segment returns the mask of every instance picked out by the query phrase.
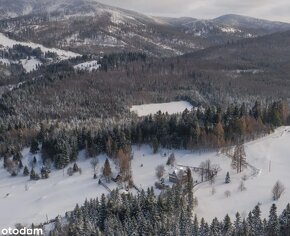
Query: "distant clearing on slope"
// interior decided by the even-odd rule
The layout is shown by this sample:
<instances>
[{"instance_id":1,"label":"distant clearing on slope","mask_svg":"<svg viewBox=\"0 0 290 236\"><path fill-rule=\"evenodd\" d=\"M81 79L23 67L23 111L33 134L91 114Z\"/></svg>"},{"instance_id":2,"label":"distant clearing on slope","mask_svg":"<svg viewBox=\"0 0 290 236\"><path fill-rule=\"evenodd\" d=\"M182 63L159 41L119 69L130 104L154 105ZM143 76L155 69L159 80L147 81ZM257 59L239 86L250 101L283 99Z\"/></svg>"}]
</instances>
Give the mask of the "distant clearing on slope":
<instances>
[{"instance_id":1,"label":"distant clearing on slope","mask_svg":"<svg viewBox=\"0 0 290 236\"><path fill-rule=\"evenodd\" d=\"M151 114L155 114L159 111L163 112L161 113L166 113L166 112L171 115L172 114L181 113L186 109L191 110L193 107L189 102L185 101L177 101L179 102L160 103L151 104L137 105L132 106L130 110L132 111L130 112L135 112L139 117L146 116Z\"/></svg>"},{"instance_id":2,"label":"distant clearing on slope","mask_svg":"<svg viewBox=\"0 0 290 236\"><path fill-rule=\"evenodd\" d=\"M72 52L54 48L48 48L40 44L38 44L30 42L21 42L11 39L4 35L5 34L0 33L0 45L5 46L3 47L11 48L15 45L19 45L26 46L30 47L34 49L36 48L40 48L42 52L46 53L48 52L52 52L57 54L60 60L63 60L76 57L82 55Z\"/></svg>"}]
</instances>

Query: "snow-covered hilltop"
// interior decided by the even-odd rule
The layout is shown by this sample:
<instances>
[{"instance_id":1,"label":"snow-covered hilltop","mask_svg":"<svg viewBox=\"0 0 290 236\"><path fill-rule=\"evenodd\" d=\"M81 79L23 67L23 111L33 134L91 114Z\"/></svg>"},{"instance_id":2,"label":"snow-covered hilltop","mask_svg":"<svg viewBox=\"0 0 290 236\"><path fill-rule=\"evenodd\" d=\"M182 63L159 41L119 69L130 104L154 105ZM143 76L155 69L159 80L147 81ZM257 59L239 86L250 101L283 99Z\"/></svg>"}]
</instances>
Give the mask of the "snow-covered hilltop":
<instances>
[{"instance_id":1,"label":"snow-covered hilltop","mask_svg":"<svg viewBox=\"0 0 290 236\"><path fill-rule=\"evenodd\" d=\"M180 165L184 166L197 167L206 160L210 160L213 165L219 165L220 169L214 183L206 182L195 186L194 191L199 203L195 211L198 217L205 217L208 221L215 217L222 219L228 212L231 217L238 211L244 216L259 203L264 217L268 216L268 210L273 202L271 192L273 186L278 179L284 184L286 191L276 203L279 212L284 209L290 198L290 184L289 159L288 155L290 151L290 127L281 127L272 134L245 145L247 162L252 166L237 175L236 171L231 169L231 160L223 154L214 152L193 153L185 150L161 150L156 154L152 154L152 150L149 146L133 147L134 157L132 161L132 167L134 182L137 187L146 189L156 182L155 170L158 165L165 165L165 184L171 185L167 177ZM22 176L12 177L1 165L0 172L0 207L5 214L0 214L0 227L14 226L15 223L39 223L55 217L73 209L76 203L82 204L87 199L99 196L103 193L108 194L108 190L98 184L98 180L93 179L93 171L90 163L91 159L85 159L85 152L80 152L77 164L82 170L81 174L77 173L72 176L67 176L67 168L63 170L52 170L49 178L44 180L32 181L27 177ZM26 149L22 152L24 165L30 165L35 157ZM173 151L176 158L176 163L174 167L166 166L167 158ZM106 158L103 154L99 159L98 176ZM42 165L37 153L35 169L37 172ZM228 171L231 179L230 184L225 184L225 178ZM243 192L238 189L242 179L246 188ZM112 189L117 187L116 183L112 182L107 186ZM199 175L193 174L194 181L199 180ZM115 172L114 164L111 163L112 171ZM225 197L225 192L230 192L230 196ZM17 212L9 210L14 206ZM253 167L259 170L258 172L253 171ZM157 195L160 190L156 190Z\"/></svg>"}]
</instances>

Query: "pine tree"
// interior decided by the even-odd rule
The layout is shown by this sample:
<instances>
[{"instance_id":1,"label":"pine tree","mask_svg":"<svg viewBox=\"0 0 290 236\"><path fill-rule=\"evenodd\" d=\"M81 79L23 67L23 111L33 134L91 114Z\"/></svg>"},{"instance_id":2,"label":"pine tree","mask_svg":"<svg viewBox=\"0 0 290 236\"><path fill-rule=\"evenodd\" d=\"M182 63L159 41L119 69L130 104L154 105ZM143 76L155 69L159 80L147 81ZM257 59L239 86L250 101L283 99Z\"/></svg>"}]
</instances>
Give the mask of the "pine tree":
<instances>
[{"instance_id":1,"label":"pine tree","mask_svg":"<svg viewBox=\"0 0 290 236\"><path fill-rule=\"evenodd\" d=\"M252 113L255 119L258 120L260 117L261 119L262 111L262 110L260 102L256 101L254 106L252 110Z\"/></svg>"},{"instance_id":2,"label":"pine tree","mask_svg":"<svg viewBox=\"0 0 290 236\"><path fill-rule=\"evenodd\" d=\"M101 199L100 207L98 217L99 215L98 220L98 225L102 231L103 229L104 231L105 225L105 221L107 217L108 211L107 213L106 198L104 194L102 194Z\"/></svg>"},{"instance_id":3,"label":"pine tree","mask_svg":"<svg viewBox=\"0 0 290 236\"><path fill-rule=\"evenodd\" d=\"M234 222L235 235L239 236L242 235L242 226L241 217L239 212L236 213L236 218Z\"/></svg>"},{"instance_id":4,"label":"pine tree","mask_svg":"<svg viewBox=\"0 0 290 236\"><path fill-rule=\"evenodd\" d=\"M36 139L33 139L31 143L30 151L32 154L36 154L39 150L39 145Z\"/></svg>"},{"instance_id":5,"label":"pine tree","mask_svg":"<svg viewBox=\"0 0 290 236\"><path fill-rule=\"evenodd\" d=\"M281 235L284 236L290 236L290 204L288 204L286 208L287 209L284 209L280 217L279 218L280 227Z\"/></svg>"},{"instance_id":6,"label":"pine tree","mask_svg":"<svg viewBox=\"0 0 290 236\"><path fill-rule=\"evenodd\" d=\"M23 168L23 165L22 160L19 160L18 163L18 168L21 169Z\"/></svg>"},{"instance_id":7,"label":"pine tree","mask_svg":"<svg viewBox=\"0 0 290 236\"><path fill-rule=\"evenodd\" d=\"M199 231L199 236L208 236L209 230L208 226L203 217L201 220Z\"/></svg>"},{"instance_id":8,"label":"pine tree","mask_svg":"<svg viewBox=\"0 0 290 236\"><path fill-rule=\"evenodd\" d=\"M212 236L220 236L222 234L222 230L221 229L220 224L217 218L214 218L210 226L210 231Z\"/></svg>"},{"instance_id":9,"label":"pine tree","mask_svg":"<svg viewBox=\"0 0 290 236\"><path fill-rule=\"evenodd\" d=\"M159 147L159 143L157 138L155 137L154 136L152 142L153 152L154 154L158 152Z\"/></svg>"},{"instance_id":10,"label":"pine tree","mask_svg":"<svg viewBox=\"0 0 290 236\"><path fill-rule=\"evenodd\" d=\"M103 170L103 175L105 178L107 182L109 182L111 178L112 173L109 161L110 160L106 159Z\"/></svg>"},{"instance_id":11,"label":"pine tree","mask_svg":"<svg viewBox=\"0 0 290 236\"><path fill-rule=\"evenodd\" d=\"M280 234L279 230L280 230L279 222L277 214L277 208L275 204L272 204L270 211L269 218L267 226L267 235L272 236L279 236Z\"/></svg>"},{"instance_id":12,"label":"pine tree","mask_svg":"<svg viewBox=\"0 0 290 236\"><path fill-rule=\"evenodd\" d=\"M184 209L181 209L181 213L179 221L179 225L180 235L185 236L190 236L192 231L192 227L191 225L190 218L189 214L186 214L189 212L182 210Z\"/></svg>"},{"instance_id":13,"label":"pine tree","mask_svg":"<svg viewBox=\"0 0 290 236\"><path fill-rule=\"evenodd\" d=\"M232 233L232 225L231 220L228 214L227 214L224 219L223 223L223 227L222 234L226 236L227 235L231 235Z\"/></svg>"},{"instance_id":14,"label":"pine tree","mask_svg":"<svg viewBox=\"0 0 290 236\"><path fill-rule=\"evenodd\" d=\"M29 171L27 166L25 166L23 171L23 175L28 176L29 175Z\"/></svg>"},{"instance_id":15,"label":"pine tree","mask_svg":"<svg viewBox=\"0 0 290 236\"><path fill-rule=\"evenodd\" d=\"M193 236L198 236L199 226L199 221L198 223L197 215L195 215L193 224L192 233Z\"/></svg>"},{"instance_id":16,"label":"pine tree","mask_svg":"<svg viewBox=\"0 0 290 236\"><path fill-rule=\"evenodd\" d=\"M249 225L245 219L244 219L242 223L241 229L241 233L239 234L238 234L236 233L237 236L248 236L249 234ZM239 233L239 231L237 232Z\"/></svg>"},{"instance_id":17,"label":"pine tree","mask_svg":"<svg viewBox=\"0 0 290 236\"><path fill-rule=\"evenodd\" d=\"M225 180L226 185L227 184L231 182L230 177L230 176L229 172L227 172Z\"/></svg>"},{"instance_id":18,"label":"pine tree","mask_svg":"<svg viewBox=\"0 0 290 236\"><path fill-rule=\"evenodd\" d=\"M79 167L78 167L77 163L74 163L73 168L73 172L78 172L79 171Z\"/></svg>"},{"instance_id":19,"label":"pine tree","mask_svg":"<svg viewBox=\"0 0 290 236\"><path fill-rule=\"evenodd\" d=\"M252 226L253 226L252 230L253 234L259 236L259 235L263 235L263 226L261 218L261 211L259 205L257 205L252 212L253 216L252 221Z\"/></svg>"},{"instance_id":20,"label":"pine tree","mask_svg":"<svg viewBox=\"0 0 290 236\"><path fill-rule=\"evenodd\" d=\"M193 186L193 180L191 170L188 168L186 172L187 181L186 186L187 203L187 211L190 216L191 218L192 216L192 212L194 207L194 203Z\"/></svg>"}]
</instances>

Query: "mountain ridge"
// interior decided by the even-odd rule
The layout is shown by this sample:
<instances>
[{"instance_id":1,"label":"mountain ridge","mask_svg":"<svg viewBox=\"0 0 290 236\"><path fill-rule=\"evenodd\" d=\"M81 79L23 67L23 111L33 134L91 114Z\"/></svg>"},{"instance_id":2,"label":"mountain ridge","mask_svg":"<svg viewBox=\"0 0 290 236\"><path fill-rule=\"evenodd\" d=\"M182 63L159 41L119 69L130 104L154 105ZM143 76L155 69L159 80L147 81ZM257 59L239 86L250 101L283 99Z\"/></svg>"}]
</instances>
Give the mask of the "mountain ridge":
<instances>
[{"instance_id":1,"label":"mountain ridge","mask_svg":"<svg viewBox=\"0 0 290 236\"><path fill-rule=\"evenodd\" d=\"M161 57L167 57L179 55L196 51L213 46L246 38L252 38L290 29L290 24L270 21L230 14L213 19L204 20L188 17L173 18L169 17L148 16L137 12L107 5L93 0L63 0L59 1L53 0L43 0L39 1L31 0L0 0L0 12L2 16L2 20L0 20L0 32L5 33L18 40L35 42L50 47L54 47L74 51L81 54L86 54L90 53L97 54L128 51L142 52L152 56Z\"/></svg>"}]
</instances>

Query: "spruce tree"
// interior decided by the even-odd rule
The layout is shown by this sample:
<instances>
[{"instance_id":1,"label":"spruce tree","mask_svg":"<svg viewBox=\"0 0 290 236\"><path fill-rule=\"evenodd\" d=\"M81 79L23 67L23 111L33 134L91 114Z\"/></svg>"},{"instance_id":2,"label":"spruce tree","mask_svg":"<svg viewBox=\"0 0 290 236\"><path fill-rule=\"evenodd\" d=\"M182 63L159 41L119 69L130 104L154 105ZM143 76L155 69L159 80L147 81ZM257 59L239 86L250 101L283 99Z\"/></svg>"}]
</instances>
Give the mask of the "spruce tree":
<instances>
[{"instance_id":1,"label":"spruce tree","mask_svg":"<svg viewBox=\"0 0 290 236\"><path fill-rule=\"evenodd\" d=\"M23 168L23 164L21 160L19 160L18 163L18 168L21 169Z\"/></svg>"},{"instance_id":2,"label":"spruce tree","mask_svg":"<svg viewBox=\"0 0 290 236\"><path fill-rule=\"evenodd\" d=\"M78 172L79 171L79 167L78 167L77 163L74 163L73 168L73 172Z\"/></svg>"},{"instance_id":3,"label":"spruce tree","mask_svg":"<svg viewBox=\"0 0 290 236\"><path fill-rule=\"evenodd\" d=\"M109 182L111 178L112 173L109 161L107 158L104 164L103 172L103 176L104 176L107 182Z\"/></svg>"},{"instance_id":4,"label":"spruce tree","mask_svg":"<svg viewBox=\"0 0 290 236\"><path fill-rule=\"evenodd\" d=\"M239 212L237 212L235 216L236 217L234 223L235 235L240 235L242 234L241 231L242 226L241 217Z\"/></svg>"},{"instance_id":5,"label":"spruce tree","mask_svg":"<svg viewBox=\"0 0 290 236\"><path fill-rule=\"evenodd\" d=\"M29 175L29 171L27 166L25 166L23 171L23 175L28 176Z\"/></svg>"},{"instance_id":6,"label":"spruce tree","mask_svg":"<svg viewBox=\"0 0 290 236\"><path fill-rule=\"evenodd\" d=\"M197 215L195 215L193 223L192 234L193 236L197 236L198 234L199 228L199 224L198 220Z\"/></svg>"},{"instance_id":7,"label":"spruce tree","mask_svg":"<svg viewBox=\"0 0 290 236\"><path fill-rule=\"evenodd\" d=\"M254 235L263 235L263 226L261 218L261 211L259 205L257 205L252 212L253 216L252 221L253 225L251 226L253 226L252 230L253 230Z\"/></svg>"},{"instance_id":8,"label":"spruce tree","mask_svg":"<svg viewBox=\"0 0 290 236\"><path fill-rule=\"evenodd\" d=\"M227 172L225 180L226 185L227 184L231 182L230 177L230 176L229 172Z\"/></svg>"},{"instance_id":9,"label":"spruce tree","mask_svg":"<svg viewBox=\"0 0 290 236\"><path fill-rule=\"evenodd\" d=\"M225 235L231 235L232 231L232 225L231 220L228 214L227 214L224 219L223 224L222 234Z\"/></svg>"},{"instance_id":10,"label":"spruce tree","mask_svg":"<svg viewBox=\"0 0 290 236\"><path fill-rule=\"evenodd\" d=\"M280 227L281 235L285 236L289 236L290 234L290 204L288 204L286 208L287 209L284 209L280 217L279 218Z\"/></svg>"},{"instance_id":11,"label":"spruce tree","mask_svg":"<svg viewBox=\"0 0 290 236\"><path fill-rule=\"evenodd\" d=\"M272 204L270 211L269 218L267 226L267 235L272 236L279 236L280 234L280 227L278 218L277 213L277 208L275 204Z\"/></svg>"},{"instance_id":12,"label":"spruce tree","mask_svg":"<svg viewBox=\"0 0 290 236\"><path fill-rule=\"evenodd\" d=\"M155 137L153 137L152 142L153 152L154 154L158 152L159 147L159 143L157 138Z\"/></svg>"},{"instance_id":13,"label":"spruce tree","mask_svg":"<svg viewBox=\"0 0 290 236\"><path fill-rule=\"evenodd\" d=\"M33 139L31 143L30 151L32 154L36 154L39 150L39 145L36 139Z\"/></svg>"},{"instance_id":14,"label":"spruce tree","mask_svg":"<svg viewBox=\"0 0 290 236\"><path fill-rule=\"evenodd\" d=\"M217 218L214 218L210 226L210 229L211 235L216 236L218 236L222 234L222 230L221 229L220 224Z\"/></svg>"}]
</instances>

